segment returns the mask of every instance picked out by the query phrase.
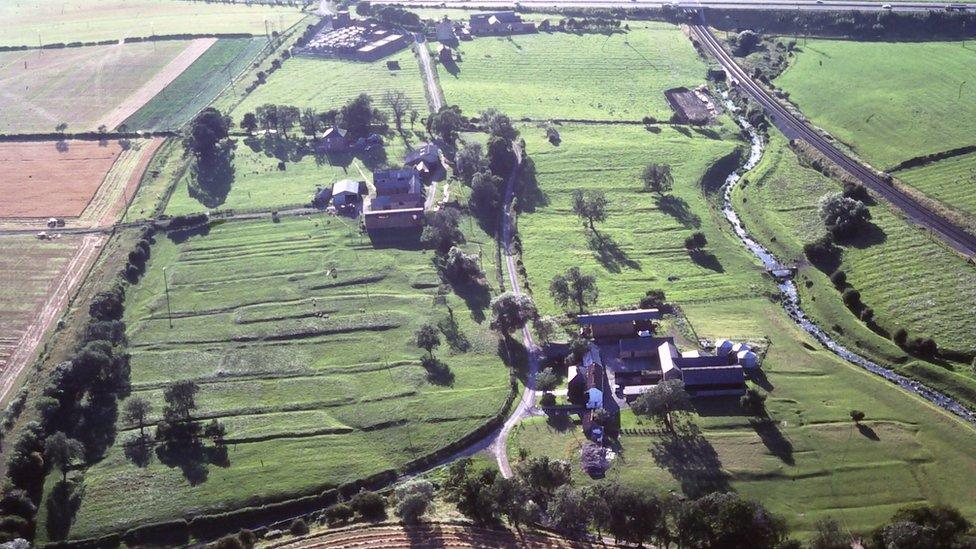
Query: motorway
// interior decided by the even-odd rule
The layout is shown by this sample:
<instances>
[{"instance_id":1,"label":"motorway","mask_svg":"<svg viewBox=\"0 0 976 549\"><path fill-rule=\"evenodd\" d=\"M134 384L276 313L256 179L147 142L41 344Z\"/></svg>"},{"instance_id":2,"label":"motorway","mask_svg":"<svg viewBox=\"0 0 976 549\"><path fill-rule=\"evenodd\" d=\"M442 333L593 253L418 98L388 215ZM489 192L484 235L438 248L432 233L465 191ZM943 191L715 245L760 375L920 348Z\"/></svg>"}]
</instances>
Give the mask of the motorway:
<instances>
[{"instance_id":1,"label":"motorway","mask_svg":"<svg viewBox=\"0 0 976 549\"><path fill-rule=\"evenodd\" d=\"M848 156L806 122L801 120L775 99L759 84L752 79L735 61L703 23L690 26L692 34L707 52L718 60L728 74L730 84L738 86L763 107L770 119L787 137L804 139L821 153L860 181L906 215L913 222L928 229L949 246L960 253L970 257L976 257L976 237L917 201L909 195L888 183L873 170Z\"/></svg>"},{"instance_id":2,"label":"motorway","mask_svg":"<svg viewBox=\"0 0 976 549\"><path fill-rule=\"evenodd\" d=\"M959 3L929 2L901 2L829 0L818 1L814 0L679 0L674 2L646 0L521 0L517 2L512 0L379 0L378 4L396 4L408 6L477 9L486 8L512 8L517 4L523 7L536 9L551 8L660 8L667 5L688 9L710 8L717 9L735 9L813 11L884 11L886 6L890 6L892 11L943 11L949 6L959 6ZM976 11L976 2L968 10Z\"/></svg>"}]
</instances>

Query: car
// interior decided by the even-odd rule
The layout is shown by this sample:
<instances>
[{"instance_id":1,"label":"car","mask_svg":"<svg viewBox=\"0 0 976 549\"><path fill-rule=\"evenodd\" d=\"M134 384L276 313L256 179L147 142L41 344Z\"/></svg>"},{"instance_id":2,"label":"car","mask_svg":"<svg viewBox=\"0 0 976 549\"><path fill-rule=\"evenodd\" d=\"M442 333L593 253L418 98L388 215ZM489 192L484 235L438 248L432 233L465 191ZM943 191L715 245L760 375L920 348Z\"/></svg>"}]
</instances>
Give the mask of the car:
<instances>
[{"instance_id":1,"label":"car","mask_svg":"<svg viewBox=\"0 0 976 549\"><path fill-rule=\"evenodd\" d=\"M816 4L824 4L823 0L816 0Z\"/></svg>"},{"instance_id":2,"label":"car","mask_svg":"<svg viewBox=\"0 0 976 549\"><path fill-rule=\"evenodd\" d=\"M891 10L893 9L891 5L889 4L883 4L882 7L882 9L887 10Z\"/></svg>"}]
</instances>

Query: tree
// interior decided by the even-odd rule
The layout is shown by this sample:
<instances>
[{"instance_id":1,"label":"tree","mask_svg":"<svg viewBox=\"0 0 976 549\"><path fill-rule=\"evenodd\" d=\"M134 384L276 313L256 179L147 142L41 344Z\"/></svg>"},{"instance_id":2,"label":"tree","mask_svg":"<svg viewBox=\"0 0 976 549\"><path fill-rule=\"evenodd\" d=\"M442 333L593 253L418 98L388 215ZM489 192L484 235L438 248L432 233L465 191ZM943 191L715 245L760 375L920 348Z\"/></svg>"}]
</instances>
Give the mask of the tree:
<instances>
[{"instance_id":1,"label":"tree","mask_svg":"<svg viewBox=\"0 0 976 549\"><path fill-rule=\"evenodd\" d=\"M861 201L846 197L841 193L828 193L819 200L819 214L826 228L836 237L849 236L871 219L870 211Z\"/></svg>"},{"instance_id":2,"label":"tree","mask_svg":"<svg viewBox=\"0 0 976 549\"><path fill-rule=\"evenodd\" d=\"M305 108L301 113L299 122L303 133L307 136L314 137L321 128L322 122L317 112L311 108Z\"/></svg>"},{"instance_id":3,"label":"tree","mask_svg":"<svg viewBox=\"0 0 976 549\"><path fill-rule=\"evenodd\" d=\"M549 523L557 529L573 532L584 530L589 521L589 516L583 499L579 491L570 485L564 485L556 489L550 502L547 511Z\"/></svg>"},{"instance_id":4,"label":"tree","mask_svg":"<svg viewBox=\"0 0 976 549\"><path fill-rule=\"evenodd\" d=\"M412 102L401 89L387 91L384 96L384 101L393 113L395 125L398 131L402 131L402 124L404 115L413 108Z\"/></svg>"},{"instance_id":5,"label":"tree","mask_svg":"<svg viewBox=\"0 0 976 549\"><path fill-rule=\"evenodd\" d=\"M552 340L558 329L557 323L551 317L541 317L533 320L533 329L540 344L545 345L549 344Z\"/></svg>"},{"instance_id":6,"label":"tree","mask_svg":"<svg viewBox=\"0 0 976 549\"><path fill-rule=\"evenodd\" d=\"M517 158L513 149L512 142L497 136L490 136L487 143L487 159L490 172L501 178L507 178L510 174L517 164Z\"/></svg>"},{"instance_id":7,"label":"tree","mask_svg":"<svg viewBox=\"0 0 976 549\"><path fill-rule=\"evenodd\" d=\"M816 532L810 541L810 545L811 549L851 549L853 541L850 536L845 534L841 531L839 523L833 519L828 517L818 520L815 524Z\"/></svg>"},{"instance_id":8,"label":"tree","mask_svg":"<svg viewBox=\"0 0 976 549\"><path fill-rule=\"evenodd\" d=\"M540 390L547 393L552 391L560 384L560 378L550 366L535 374L535 386L536 390Z\"/></svg>"},{"instance_id":9,"label":"tree","mask_svg":"<svg viewBox=\"0 0 976 549\"><path fill-rule=\"evenodd\" d=\"M855 424L859 424L866 416L865 412L860 410L854 409L850 411L850 416L852 420Z\"/></svg>"},{"instance_id":10,"label":"tree","mask_svg":"<svg viewBox=\"0 0 976 549\"><path fill-rule=\"evenodd\" d=\"M231 126L231 120L212 107L208 107L199 113L190 124L189 133L184 140L185 147L199 160L204 161L212 160L218 152L218 144L229 136L229 130Z\"/></svg>"},{"instance_id":11,"label":"tree","mask_svg":"<svg viewBox=\"0 0 976 549\"><path fill-rule=\"evenodd\" d=\"M539 504L544 506L557 488L571 483L571 474L572 468L567 461L551 459L547 456L528 458L518 463L515 468L515 475L519 481L523 482L526 487L533 492L533 497Z\"/></svg>"},{"instance_id":12,"label":"tree","mask_svg":"<svg viewBox=\"0 0 976 549\"><path fill-rule=\"evenodd\" d=\"M325 518L329 525L341 524L346 522L353 518L354 514L352 507L345 503L337 503L326 508L325 513Z\"/></svg>"},{"instance_id":13,"label":"tree","mask_svg":"<svg viewBox=\"0 0 976 549\"><path fill-rule=\"evenodd\" d=\"M606 220L608 216L607 208L608 204L605 194L601 191L584 191L580 189L572 191L573 211L581 220L585 220L591 230L595 231L594 222L602 222Z\"/></svg>"},{"instance_id":14,"label":"tree","mask_svg":"<svg viewBox=\"0 0 976 549\"><path fill-rule=\"evenodd\" d=\"M380 495L370 491L362 490L351 499L350 505L359 515L368 520L383 520L386 516L386 500Z\"/></svg>"},{"instance_id":15,"label":"tree","mask_svg":"<svg viewBox=\"0 0 976 549\"><path fill-rule=\"evenodd\" d=\"M126 401L123 411L123 417L124 421L137 424L140 431L140 436L145 436L144 429L147 419L151 412L152 406L148 400L139 396L133 396Z\"/></svg>"},{"instance_id":16,"label":"tree","mask_svg":"<svg viewBox=\"0 0 976 549\"><path fill-rule=\"evenodd\" d=\"M708 538L707 547L736 547L769 548L776 547L785 539L787 531L783 520L771 514L759 503L742 499L735 493L714 492L697 500L694 504L704 520L704 530Z\"/></svg>"},{"instance_id":17,"label":"tree","mask_svg":"<svg viewBox=\"0 0 976 549\"><path fill-rule=\"evenodd\" d=\"M494 298L491 302L491 328L503 334L509 334L524 327L526 323L538 317L537 309L532 299L525 295L517 295L511 292L505 292Z\"/></svg>"},{"instance_id":18,"label":"tree","mask_svg":"<svg viewBox=\"0 0 976 549\"><path fill-rule=\"evenodd\" d=\"M651 191L661 195L671 190L673 186L673 177L670 165L666 164L650 163L645 166L641 175L645 191Z\"/></svg>"},{"instance_id":19,"label":"tree","mask_svg":"<svg viewBox=\"0 0 976 549\"><path fill-rule=\"evenodd\" d=\"M439 332L436 327L428 323L421 326L415 334L415 339L417 347L427 350L431 359L433 357L433 349L439 347L441 342L440 339Z\"/></svg>"},{"instance_id":20,"label":"tree","mask_svg":"<svg viewBox=\"0 0 976 549\"><path fill-rule=\"evenodd\" d=\"M488 164L481 144L476 142L465 143L455 155L455 174L465 185L471 185L474 175L488 170Z\"/></svg>"},{"instance_id":21,"label":"tree","mask_svg":"<svg viewBox=\"0 0 976 549\"><path fill-rule=\"evenodd\" d=\"M663 307L666 303L666 296L664 291L659 289L647 290L644 297L640 300L639 305L641 309L658 308Z\"/></svg>"},{"instance_id":22,"label":"tree","mask_svg":"<svg viewBox=\"0 0 976 549\"><path fill-rule=\"evenodd\" d=\"M472 190L468 202L471 213L490 226L492 220L498 215L502 206L502 196L500 190L503 181L498 177L487 172L482 172L474 175L471 181Z\"/></svg>"},{"instance_id":23,"label":"tree","mask_svg":"<svg viewBox=\"0 0 976 549\"><path fill-rule=\"evenodd\" d=\"M753 51L759 44L761 40L759 35L753 31L749 30L744 30L736 36L734 52L736 56L744 57Z\"/></svg>"},{"instance_id":24,"label":"tree","mask_svg":"<svg viewBox=\"0 0 976 549\"><path fill-rule=\"evenodd\" d=\"M168 422L185 422L191 420L191 412L196 409L195 396L199 389L198 385L194 382L189 380L175 382L164 390L164 399L166 403L164 410L164 416Z\"/></svg>"},{"instance_id":25,"label":"tree","mask_svg":"<svg viewBox=\"0 0 976 549\"><path fill-rule=\"evenodd\" d=\"M433 114L428 117L428 130L431 134L439 137L448 144L453 144L457 136L458 131L463 128L464 122L461 113L460 108L456 106L443 106L437 113Z\"/></svg>"},{"instance_id":26,"label":"tree","mask_svg":"<svg viewBox=\"0 0 976 549\"><path fill-rule=\"evenodd\" d=\"M435 489L430 481L423 479L413 479L395 487L394 495L396 503L394 512L406 523L410 524L418 522L422 516L432 509Z\"/></svg>"},{"instance_id":27,"label":"tree","mask_svg":"<svg viewBox=\"0 0 976 549\"><path fill-rule=\"evenodd\" d=\"M245 113L241 120L240 127L250 134L251 134L257 129L258 125L257 116L253 113L249 112Z\"/></svg>"},{"instance_id":28,"label":"tree","mask_svg":"<svg viewBox=\"0 0 976 549\"><path fill-rule=\"evenodd\" d=\"M973 525L956 508L940 505L934 506L922 505L905 507L898 510L891 519L895 522L907 522L920 525L934 542L932 546L941 549L948 549L952 547L969 546L957 544L960 536L964 536Z\"/></svg>"},{"instance_id":29,"label":"tree","mask_svg":"<svg viewBox=\"0 0 976 549\"><path fill-rule=\"evenodd\" d=\"M264 104L256 107L256 118L265 132L276 132L278 127L278 109L277 105L271 104Z\"/></svg>"},{"instance_id":30,"label":"tree","mask_svg":"<svg viewBox=\"0 0 976 549\"><path fill-rule=\"evenodd\" d=\"M765 415L765 402L768 395L753 388L749 388L740 398L740 405L743 409L756 416L761 416Z\"/></svg>"},{"instance_id":31,"label":"tree","mask_svg":"<svg viewBox=\"0 0 976 549\"><path fill-rule=\"evenodd\" d=\"M490 108L482 112L480 119L482 123L487 130L489 135L499 137L510 142L514 141L518 136L518 132L512 123L510 117L494 108Z\"/></svg>"},{"instance_id":32,"label":"tree","mask_svg":"<svg viewBox=\"0 0 976 549\"><path fill-rule=\"evenodd\" d=\"M653 418L663 422L672 435L676 435L673 419L673 414L689 412L693 409L690 398L684 387L684 383L680 380L665 380L653 386L639 395L631 407L635 413Z\"/></svg>"},{"instance_id":33,"label":"tree","mask_svg":"<svg viewBox=\"0 0 976 549\"><path fill-rule=\"evenodd\" d=\"M577 308L579 313L583 313L587 306L596 303L599 294L595 277L591 275L585 275L580 272L579 268L574 266L569 269L563 274L558 274L552 279L549 290L551 296L560 306L565 307L571 304Z\"/></svg>"},{"instance_id":34,"label":"tree","mask_svg":"<svg viewBox=\"0 0 976 549\"><path fill-rule=\"evenodd\" d=\"M64 432L58 431L47 438L44 443L44 449L43 454L45 462L53 468L58 468L62 474L62 481L66 483L67 477L67 473L72 463L84 455L84 447L79 441L69 438Z\"/></svg>"},{"instance_id":35,"label":"tree","mask_svg":"<svg viewBox=\"0 0 976 549\"><path fill-rule=\"evenodd\" d=\"M419 116L419 112L415 109L410 110L410 118L411 128L412 130Z\"/></svg>"},{"instance_id":36,"label":"tree","mask_svg":"<svg viewBox=\"0 0 976 549\"><path fill-rule=\"evenodd\" d=\"M368 135L374 116L374 110L372 106L372 98L367 94L363 93L354 98L342 107L339 114L339 125L347 130L352 138L364 137Z\"/></svg>"},{"instance_id":37,"label":"tree","mask_svg":"<svg viewBox=\"0 0 976 549\"><path fill-rule=\"evenodd\" d=\"M68 127L68 124L65 122L60 122L56 127L56 132L60 134L64 134Z\"/></svg>"},{"instance_id":38,"label":"tree","mask_svg":"<svg viewBox=\"0 0 976 549\"><path fill-rule=\"evenodd\" d=\"M426 246L442 253L448 252L451 247L464 242L465 238L459 227L460 214L456 208L443 208L436 211L427 213L425 225L421 237L421 242Z\"/></svg>"},{"instance_id":39,"label":"tree","mask_svg":"<svg viewBox=\"0 0 976 549\"><path fill-rule=\"evenodd\" d=\"M466 254L461 249L456 246L452 246L448 252L444 265L444 273L449 280L456 281L474 281L479 279L484 276L479 264L479 256L475 254Z\"/></svg>"},{"instance_id":40,"label":"tree","mask_svg":"<svg viewBox=\"0 0 976 549\"><path fill-rule=\"evenodd\" d=\"M699 251L707 245L707 240L703 232L697 231L685 239L684 244L685 248L690 251Z\"/></svg>"},{"instance_id":41,"label":"tree","mask_svg":"<svg viewBox=\"0 0 976 549\"><path fill-rule=\"evenodd\" d=\"M300 123L301 117L301 111L296 107L283 105L278 107L278 119L279 129L281 136L287 139L288 133L296 124Z\"/></svg>"}]
</instances>

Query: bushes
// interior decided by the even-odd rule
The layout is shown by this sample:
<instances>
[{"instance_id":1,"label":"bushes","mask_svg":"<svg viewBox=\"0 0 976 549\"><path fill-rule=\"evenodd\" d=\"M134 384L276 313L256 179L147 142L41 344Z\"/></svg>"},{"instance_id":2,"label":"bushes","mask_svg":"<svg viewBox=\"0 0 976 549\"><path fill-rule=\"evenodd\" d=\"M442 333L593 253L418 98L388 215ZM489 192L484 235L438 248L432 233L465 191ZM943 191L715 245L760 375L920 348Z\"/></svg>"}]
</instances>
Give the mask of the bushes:
<instances>
[{"instance_id":1,"label":"bushes","mask_svg":"<svg viewBox=\"0 0 976 549\"><path fill-rule=\"evenodd\" d=\"M305 535L309 533L309 528L305 520L301 518L296 518L291 524L289 528L289 532L294 536L300 536Z\"/></svg>"},{"instance_id":2,"label":"bushes","mask_svg":"<svg viewBox=\"0 0 976 549\"><path fill-rule=\"evenodd\" d=\"M907 344L908 335L907 331L903 328L898 328L895 332L892 338L893 342L897 344L898 346L903 347Z\"/></svg>"},{"instance_id":3,"label":"bushes","mask_svg":"<svg viewBox=\"0 0 976 549\"><path fill-rule=\"evenodd\" d=\"M384 498L378 494L370 491L362 490L352 498L350 505L354 511L366 520L376 521L385 519L387 515L386 510L386 502Z\"/></svg>"},{"instance_id":4,"label":"bushes","mask_svg":"<svg viewBox=\"0 0 976 549\"><path fill-rule=\"evenodd\" d=\"M354 516L355 512L351 506L345 503L337 503L327 508L324 513L325 519L329 525L341 524L350 521Z\"/></svg>"},{"instance_id":5,"label":"bushes","mask_svg":"<svg viewBox=\"0 0 976 549\"><path fill-rule=\"evenodd\" d=\"M805 256L814 264L829 271L826 267L839 262L840 256L840 249L834 246L832 235L827 234L814 241L806 243L803 248Z\"/></svg>"},{"instance_id":6,"label":"bushes","mask_svg":"<svg viewBox=\"0 0 976 549\"><path fill-rule=\"evenodd\" d=\"M828 193L819 200L819 214L827 230L836 237L848 237L853 235L871 219L871 214L863 202L849 197L842 193Z\"/></svg>"},{"instance_id":7,"label":"bushes","mask_svg":"<svg viewBox=\"0 0 976 549\"><path fill-rule=\"evenodd\" d=\"M855 309L859 309L862 305L860 292L857 290L852 288L848 288L843 292L842 297L845 304L846 305L853 310Z\"/></svg>"},{"instance_id":8,"label":"bushes","mask_svg":"<svg viewBox=\"0 0 976 549\"><path fill-rule=\"evenodd\" d=\"M171 521L153 523L137 527L129 530L122 536L122 540L129 546L154 545L184 545L188 543L190 538L189 526L186 520L180 519Z\"/></svg>"},{"instance_id":9,"label":"bushes","mask_svg":"<svg viewBox=\"0 0 976 549\"><path fill-rule=\"evenodd\" d=\"M829 276L831 281L838 289L845 287L847 281L847 277L845 271L839 270Z\"/></svg>"}]
</instances>

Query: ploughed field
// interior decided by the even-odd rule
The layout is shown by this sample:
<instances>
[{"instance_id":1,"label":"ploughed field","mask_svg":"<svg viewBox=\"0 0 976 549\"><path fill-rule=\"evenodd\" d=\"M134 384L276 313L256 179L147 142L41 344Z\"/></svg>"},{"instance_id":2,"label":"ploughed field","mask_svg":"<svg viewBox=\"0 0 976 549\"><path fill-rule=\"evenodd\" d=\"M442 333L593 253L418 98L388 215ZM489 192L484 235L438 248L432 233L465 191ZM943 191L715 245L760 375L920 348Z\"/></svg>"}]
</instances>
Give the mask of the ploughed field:
<instances>
[{"instance_id":1,"label":"ploughed field","mask_svg":"<svg viewBox=\"0 0 976 549\"><path fill-rule=\"evenodd\" d=\"M0 31L0 45L11 46L74 42L79 41L119 40L124 38L174 34L237 33L241 32L264 35L268 24L280 32L302 18L299 9L258 4L201 2L178 0L68 0L56 2L41 2L29 0L11 0L0 3L0 18L5 22Z\"/></svg>"},{"instance_id":2,"label":"ploughed field","mask_svg":"<svg viewBox=\"0 0 976 549\"><path fill-rule=\"evenodd\" d=\"M803 45L792 65L775 81L813 122L841 140L878 169L887 170L908 159L974 144L971 129L976 121L976 86L971 80L976 51L963 42L900 43L811 40ZM933 198L946 199L934 193Z\"/></svg>"},{"instance_id":3,"label":"ploughed field","mask_svg":"<svg viewBox=\"0 0 976 549\"><path fill-rule=\"evenodd\" d=\"M199 385L197 417L218 418L227 427L228 463L163 464L158 456L144 469L127 460L121 445L135 430L119 421L117 440L104 459L85 471L85 493L70 535L79 538L133 525L311 493L399 466L462 437L498 412L508 393L508 371L497 357L498 343L482 314L488 296L470 301L474 309L442 287L428 253L394 247L376 249L352 227L325 216L216 224L203 234L175 236L157 235L146 275L127 292L126 320L131 355L133 395L147 398L154 406L153 420L161 416L163 388L175 380L194 379ZM414 347L414 332L422 323L444 321L452 316L469 344L467 352L452 352L446 341L436 354L450 369L450 375L430 378L418 360L425 352ZM486 271L492 263L490 239L468 236L484 245Z\"/></svg>"},{"instance_id":4,"label":"ploughed field","mask_svg":"<svg viewBox=\"0 0 976 549\"><path fill-rule=\"evenodd\" d=\"M383 103L384 94L390 90L402 90L413 104L413 108L422 113L426 112L425 92L418 62L409 48L382 59L368 63L343 60L294 56L283 63L281 68L269 75L266 83L258 87L232 108L231 117L238 123L245 113L255 111L258 106L268 103L295 106L301 109L311 108L321 112L339 108L351 99L362 93L368 93L374 101L373 106L389 113L389 109ZM390 70L387 66L388 61L399 63L399 69ZM416 129L423 130L419 120ZM390 113L390 123L392 127L393 119ZM405 126L410 126L408 116ZM223 106L222 99L216 106Z\"/></svg>"},{"instance_id":5,"label":"ploughed field","mask_svg":"<svg viewBox=\"0 0 976 549\"><path fill-rule=\"evenodd\" d=\"M734 140L732 130L723 126L701 132L664 126L655 133L633 125L564 125L556 126L561 140L558 147L547 142L544 129L528 125L521 128L529 155L534 162L537 192L520 199L519 231L523 245L523 258L539 309L549 314L560 311L547 292L551 279L574 265L596 277L600 296L597 307L604 308L635 305L647 290L664 289L668 297L681 303L722 297L732 299L771 291L755 274L758 268L743 254L722 230L725 222L706 206L702 182L708 168L742 144ZM609 202L608 219L591 232L572 211L572 192L577 189L604 192ZM653 161L672 165L675 189L664 198L642 190L641 172L646 164ZM710 244L699 254L690 254L684 247L684 239L697 231L703 232Z\"/></svg>"},{"instance_id":6,"label":"ploughed field","mask_svg":"<svg viewBox=\"0 0 976 549\"><path fill-rule=\"evenodd\" d=\"M910 337L931 336L942 349L969 352L976 344L976 268L895 214L883 203L870 206L872 216L871 225L856 239L839 242L842 252L838 268L846 273L848 285L861 292L861 300L875 311L875 322L890 335L900 328L906 329ZM802 245L825 233L816 204L823 194L840 191L840 185L801 165L781 134L774 134L761 164L747 178L747 183L736 193L735 204L748 229L781 258L803 258ZM853 349L872 354L887 363L903 363L908 358L889 340L870 331L841 303L841 295L822 271L808 264L801 267L802 280L799 285L805 309L826 329ZM937 366L914 360L901 368L971 404L976 403L976 381L968 365Z\"/></svg>"},{"instance_id":7,"label":"ploughed field","mask_svg":"<svg viewBox=\"0 0 976 549\"><path fill-rule=\"evenodd\" d=\"M188 41L162 41L154 43L139 43L46 50L0 52L0 93L4 98L4 108L0 113L0 133L53 133L59 124L66 123L68 132L94 131L104 124L111 131L151 99L211 46L213 39Z\"/></svg>"},{"instance_id":8,"label":"ploughed field","mask_svg":"<svg viewBox=\"0 0 976 549\"><path fill-rule=\"evenodd\" d=\"M468 115L474 115L488 108L496 108L514 118L552 119L624 120L637 121L648 115L666 121L672 114L663 93L667 89L679 86L692 87L703 83L704 66L687 37L676 26L659 23L629 21L630 30L610 34L541 33L508 37L482 37L459 44L462 61L451 65L437 64L438 76L448 104L457 105Z\"/></svg>"}]
</instances>

